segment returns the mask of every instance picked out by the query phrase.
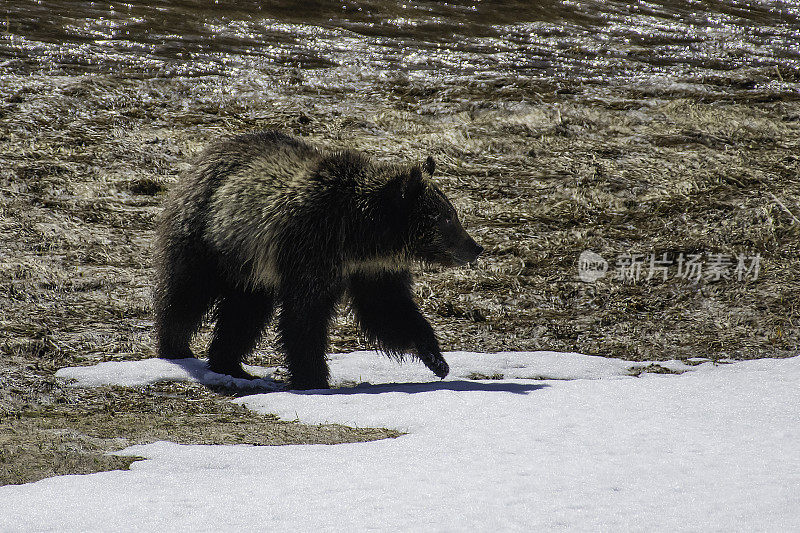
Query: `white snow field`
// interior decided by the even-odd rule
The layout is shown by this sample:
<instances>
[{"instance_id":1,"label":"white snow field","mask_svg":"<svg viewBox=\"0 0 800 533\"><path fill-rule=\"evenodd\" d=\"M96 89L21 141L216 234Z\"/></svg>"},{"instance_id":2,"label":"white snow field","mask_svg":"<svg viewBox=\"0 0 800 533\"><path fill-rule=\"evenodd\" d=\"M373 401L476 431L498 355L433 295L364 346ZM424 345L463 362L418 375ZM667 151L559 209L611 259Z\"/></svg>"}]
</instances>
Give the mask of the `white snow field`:
<instances>
[{"instance_id":1,"label":"white snow field","mask_svg":"<svg viewBox=\"0 0 800 533\"><path fill-rule=\"evenodd\" d=\"M302 421L397 428L408 433L398 438L358 444L261 447L243 446L184 446L166 442L128 448L121 453L148 457L131 465L131 470L51 478L27 485L0 487L0 531L534 531L800 531L800 357L696 366L680 375L626 376L630 362L581 355L546 352L487 354L457 352L446 354L453 376L439 382L419 363L398 364L367 351L331 357L333 382L362 384L328 391L259 393L236 400L252 409ZM62 370L59 375L78 379L78 385L109 383L136 385L163 379L215 380L195 361L169 362L147 360ZM464 378L473 373L505 375L505 379L476 381ZM255 383L269 390L274 384L267 379Z\"/></svg>"}]
</instances>

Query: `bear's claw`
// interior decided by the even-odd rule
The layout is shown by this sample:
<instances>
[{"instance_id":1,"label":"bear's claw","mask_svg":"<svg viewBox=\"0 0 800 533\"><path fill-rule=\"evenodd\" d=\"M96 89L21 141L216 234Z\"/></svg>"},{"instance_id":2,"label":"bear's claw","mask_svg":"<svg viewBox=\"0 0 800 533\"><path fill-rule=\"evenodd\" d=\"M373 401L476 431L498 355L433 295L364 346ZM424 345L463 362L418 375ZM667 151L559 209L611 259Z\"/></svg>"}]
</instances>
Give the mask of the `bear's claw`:
<instances>
[{"instance_id":1,"label":"bear's claw","mask_svg":"<svg viewBox=\"0 0 800 533\"><path fill-rule=\"evenodd\" d=\"M424 364L436 375L443 380L449 373L449 366L443 357L439 356L434 358L428 359L423 359Z\"/></svg>"}]
</instances>

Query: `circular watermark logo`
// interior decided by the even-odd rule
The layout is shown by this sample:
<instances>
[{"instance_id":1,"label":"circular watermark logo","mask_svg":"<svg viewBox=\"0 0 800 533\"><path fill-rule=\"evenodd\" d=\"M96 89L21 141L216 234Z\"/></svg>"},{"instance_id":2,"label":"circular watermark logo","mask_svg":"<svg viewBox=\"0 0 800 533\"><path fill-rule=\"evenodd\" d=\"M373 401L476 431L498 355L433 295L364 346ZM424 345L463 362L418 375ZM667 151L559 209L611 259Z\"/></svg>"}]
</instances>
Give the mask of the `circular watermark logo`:
<instances>
[{"instance_id":1,"label":"circular watermark logo","mask_svg":"<svg viewBox=\"0 0 800 533\"><path fill-rule=\"evenodd\" d=\"M609 264L602 256L590 250L585 250L580 254L578 262L578 273L581 280L585 282L594 282L604 277L608 270Z\"/></svg>"}]
</instances>

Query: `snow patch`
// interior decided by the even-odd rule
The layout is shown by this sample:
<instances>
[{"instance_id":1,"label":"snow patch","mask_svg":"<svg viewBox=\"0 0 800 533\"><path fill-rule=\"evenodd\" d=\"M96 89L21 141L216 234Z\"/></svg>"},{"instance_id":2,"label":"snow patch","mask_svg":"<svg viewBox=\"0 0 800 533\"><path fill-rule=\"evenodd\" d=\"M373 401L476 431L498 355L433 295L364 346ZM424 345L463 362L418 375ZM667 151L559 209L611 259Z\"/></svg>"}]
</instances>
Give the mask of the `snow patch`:
<instances>
[{"instance_id":1,"label":"snow patch","mask_svg":"<svg viewBox=\"0 0 800 533\"><path fill-rule=\"evenodd\" d=\"M163 442L131 447L120 453L150 458L133 464L131 470L51 478L27 485L0 487L0 530L29 531L242 531L271 530L329 531L373 530L410 531L518 531L543 530L597 531L800 531L800 416L800 357L781 360L767 359L723 365L701 364L679 375L644 374L639 378L625 377L629 362L545 352L479 355L460 352L447 355L455 376L439 382L413 363L398 365L367 353L331 357L332 372L338 382L352 385L333 390L255 394L235 400L255 410L305 422L332 422L403 429L409 433L395 439L330 446L185 446ZM103 367L103 382L132 383L170 376L193 380L192 371L176 372L168 362L144 361ZM462 378L472 372L513 376L551 376L552 380L500 379L473 381Z\"/></svg>"},{"instance_id":2,"label":"snow patch","mask_svg":"<svg viewBox=\"0 0 800 533\"><path fill-rule=\"evenodd\" d=\"M170 360L154 358L134 361L104 362L91 366L61 368L56 373L56 377L75 380L73 385L91 387L107 385L116 385L134 387L164 381L194 381L210 386L224 386L232 388L274 390L278 388L271 378L274 368L269 368L245 365L245 369L251 374L263 378L256 380L240 379L210 371L205 360L191 358Z\"/></svg>"},{"instance_id":3,"label":"snow patch","mask_svg":"<svg viewBox=\"0 0 800 533\"><path fill-rule=\"evenodd\" d=\"M652 362L638 362L572 353L563 353L546 351L526 352L479 353L458 351L443 354L452 369L447 381L485 377L490 378L546 380L603 379L631 376L630 369L647 366ZM276 369L244 365L247 371L264 379L252 381L234 378L209 371L205 360L195 359L164 360L159 359L146 359L137 361L105 362L93 366L62 368L55 376L75 380L75 386L95 386L108 385L141 386L160 381L195 381L208 385L271 390L277 389L272 377ZM373 351L360 351L347 354L334 354L329 356L333 385L360 383L421 382L436 382L440 381L423 365L411 358L401 364ZM663 361L656 364L673 370L682 371L698 368L678 361Z\"/></svg>"}]
</instances>

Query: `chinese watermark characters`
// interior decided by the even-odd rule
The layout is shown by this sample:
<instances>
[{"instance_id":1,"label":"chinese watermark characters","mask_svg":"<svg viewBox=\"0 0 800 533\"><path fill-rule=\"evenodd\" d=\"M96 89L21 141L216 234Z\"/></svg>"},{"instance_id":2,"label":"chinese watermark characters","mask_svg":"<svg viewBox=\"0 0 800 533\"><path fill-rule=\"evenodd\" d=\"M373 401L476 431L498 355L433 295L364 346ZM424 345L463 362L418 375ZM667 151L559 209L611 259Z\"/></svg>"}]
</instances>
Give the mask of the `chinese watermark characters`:
<instances>
[{"instance_id":1,"label":"chinese watermark characters","mask_svg":"<svg viewBox=\"0 0 800 533\"><path fill-rule=\"evenodd\" d=\"M609 262L597 253L587 250L581 253L578 263L578 275L583 282L594 282L610 273L611 279L634 283L656 279L664 282L670 279L682 279L693 283L704 282L757 280L760 270L760 253L754 255L714 253L709 252L669 254L622 253L616 257L615 268L610 272Z\"/></svg>"}]
</instances>

